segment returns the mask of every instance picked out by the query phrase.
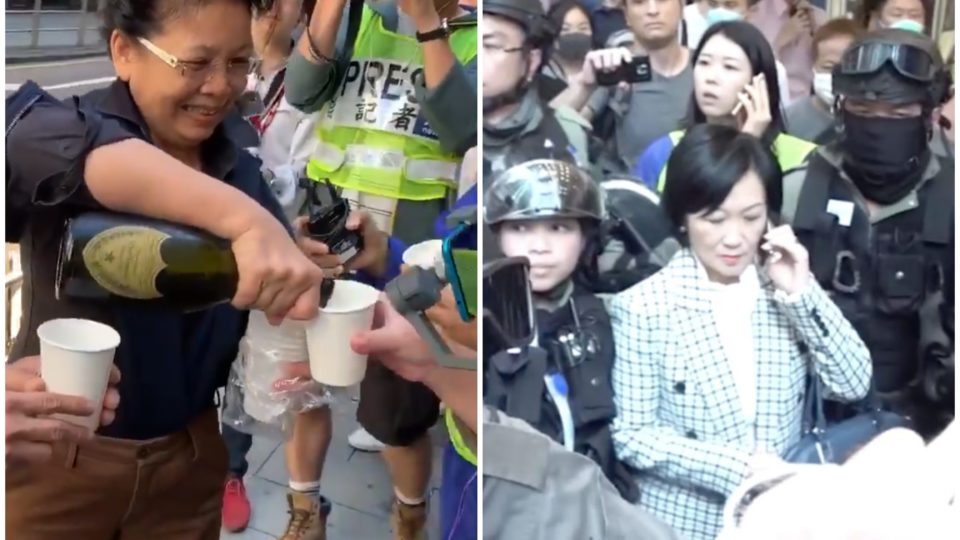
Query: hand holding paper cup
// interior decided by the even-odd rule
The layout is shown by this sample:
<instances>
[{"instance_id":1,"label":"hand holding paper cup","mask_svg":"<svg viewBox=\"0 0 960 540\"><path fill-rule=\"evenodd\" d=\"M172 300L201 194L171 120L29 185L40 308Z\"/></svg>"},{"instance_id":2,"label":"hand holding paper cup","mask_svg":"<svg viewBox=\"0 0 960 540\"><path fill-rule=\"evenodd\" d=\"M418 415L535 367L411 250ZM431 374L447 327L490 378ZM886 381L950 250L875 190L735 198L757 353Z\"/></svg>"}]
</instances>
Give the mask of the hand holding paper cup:
<instances>
[{"instance_id":1,"label":"hand holding paper cup","mask_svg":"<svg viewBox=\"0 0 960 540\"><path fill-rule=\"evenodd\" d=\"M40 373L48 391L59 394L84 397L94 406L94 413L87 416L57 415L53 417L96 431L100 423L104 401L113 368L114 354L121 341L119 334L111 327L94 321L82 319L56 319L41 324L37 331L40 342L41 362Z\"/></svg>"},{"instance_id":2,"label":"hand holding paper cup","mask_svg":"<svg viewBox=\"0 0 960 540\"><path fill-rule=\"evenodd\" d=\"M409 266L418 266L427 269L434 269L438 261L442 259L442 240L428 240L413 245L407 248L402 255L402 262Z\"/></svg>"},{"instance_id":3,"label":"hand holding paper cup","mask_svg":"<svg viewBox=\"0 0 960 540\"><path fill-rule=\"evenodd\" d=\"M364 378L367 362L367 355L355 353L350 345L350 339L355 333L372 328L374 313L374 307L380 295L380 291L362 283L346 280L337 280L332 294L326 306L320 309L318 317L307 324L306 329L308 354L310 362L310 371L313 379L325 385L337 387L348 387L358 383Z\"/></svg>"}]
</instances>

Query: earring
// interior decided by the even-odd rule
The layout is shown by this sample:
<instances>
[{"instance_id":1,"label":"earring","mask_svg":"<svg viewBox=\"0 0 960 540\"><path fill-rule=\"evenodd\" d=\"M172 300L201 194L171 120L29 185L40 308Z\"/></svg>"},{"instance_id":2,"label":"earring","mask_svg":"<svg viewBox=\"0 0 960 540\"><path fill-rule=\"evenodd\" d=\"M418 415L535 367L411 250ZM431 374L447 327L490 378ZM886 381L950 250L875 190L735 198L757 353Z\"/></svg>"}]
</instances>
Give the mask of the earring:
<instances>
[{"instance_id":1,"label":"earring","mask_svg":"<svg viewBox=\"0 0 960 540\"><path fill-rule=\"evenodd\" d=\"M684 234L688 231L687 230L685 226L681 226L678 228L678 232L682 233L680 234Z\"/></svg>"}]
</instances>

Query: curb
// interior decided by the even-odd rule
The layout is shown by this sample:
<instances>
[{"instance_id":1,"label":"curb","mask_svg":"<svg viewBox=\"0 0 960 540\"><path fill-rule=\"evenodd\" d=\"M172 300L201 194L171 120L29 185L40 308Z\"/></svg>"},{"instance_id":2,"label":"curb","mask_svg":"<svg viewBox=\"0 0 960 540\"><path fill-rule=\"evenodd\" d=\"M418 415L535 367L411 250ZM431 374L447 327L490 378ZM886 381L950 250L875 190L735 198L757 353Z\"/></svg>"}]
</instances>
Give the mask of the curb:
<instances>
[{"instance_id":1,"label":"curb","mask_svg":"<svg viewBox=\"0 0 960 540\"><path fill-rule=\"evenodd\" d=\"M98 47L96 48L72 49L68 50L51 50L35 49L7 50L5 60L7 65L11 65L31 63L39 63L79 59L102 56L106 56L107 52L105 48Z\"/></svg>"}]
</instances>

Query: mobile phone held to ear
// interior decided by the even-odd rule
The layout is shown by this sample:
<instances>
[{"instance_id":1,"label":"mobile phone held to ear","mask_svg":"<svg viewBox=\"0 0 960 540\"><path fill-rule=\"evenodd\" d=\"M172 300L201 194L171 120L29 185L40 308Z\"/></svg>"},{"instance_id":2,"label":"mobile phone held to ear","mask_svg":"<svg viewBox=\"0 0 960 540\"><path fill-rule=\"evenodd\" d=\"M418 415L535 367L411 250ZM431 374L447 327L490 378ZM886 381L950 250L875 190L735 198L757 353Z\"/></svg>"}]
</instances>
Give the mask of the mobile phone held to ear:
<instances>
[{"instance_id":1,"label":"mobile phone held to ear","mask_svg":"<svg viewBox=\"0 0 960 540\"><path fill-rule=\"evenodd\" d=\"M763 247L767 242L766 237L772 230L779 226L777 224L779 220L774 217L770 217L767 222L767 224L758 249L758 260L760 267L765 267L770 262L777 262L782 256L781 252L771 249L766 249Z\"/></svg>"},{"instance_id":2,"label":"mobile phone held to ear","mask_svg":"<svg viewBox=\"0 0 960 540\"><path fill-rule=\"evenodd\" d=\"M626 62L622 64L616 69L608 71L597 71L596 78L598 85L603 86L615 86L622 82L630 84L649 82L652 80L652 70L649 56L639 56L632 58L631 62Z\"/></svg>"}]
</instances>

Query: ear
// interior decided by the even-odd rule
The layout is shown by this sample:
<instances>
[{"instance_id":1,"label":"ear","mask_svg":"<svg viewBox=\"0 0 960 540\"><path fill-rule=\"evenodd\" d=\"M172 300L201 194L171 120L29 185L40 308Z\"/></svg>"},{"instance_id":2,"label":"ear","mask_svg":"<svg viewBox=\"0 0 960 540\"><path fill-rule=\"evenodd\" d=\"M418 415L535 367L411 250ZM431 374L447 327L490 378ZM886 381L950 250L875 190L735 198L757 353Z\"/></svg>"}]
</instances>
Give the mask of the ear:
<instances>
[{"instance_id":1,"label":"ear","mask_svg":"<svg viewBox=\"0 0 960 540\"><path fill-rule=\"evenodd\" d=\"M543 52L539 49L529 51L528 61L528 65L526 77L527 81L532 81L539 71L543 58Z\"/></svg>"},{"instance_id":2,"label":"ear","mask_svg":"<svg viewBox=\"0 0 960 540\"><path fill-rule=\"evenodd\" d=\"M937 107L931 111L930 117L931 125L938 126L942 115L942 107Z\"/></svg>"},{"instance_id":3,"label":"ear","mask_svg":"<svg viewBox=\"0 0 960 540\"><path fill-rule=\"evenodd\" d=\"M110 54L115 70L117 77L124 82L129 82L132 71L132 66L139 51L136 50L136 46L129 37L117 30L114 30L110 37L109 44Z\"/></svg>"}]
</instances>

